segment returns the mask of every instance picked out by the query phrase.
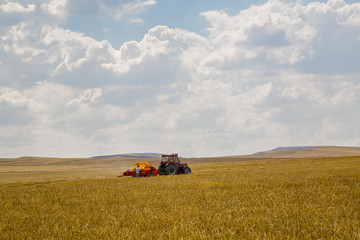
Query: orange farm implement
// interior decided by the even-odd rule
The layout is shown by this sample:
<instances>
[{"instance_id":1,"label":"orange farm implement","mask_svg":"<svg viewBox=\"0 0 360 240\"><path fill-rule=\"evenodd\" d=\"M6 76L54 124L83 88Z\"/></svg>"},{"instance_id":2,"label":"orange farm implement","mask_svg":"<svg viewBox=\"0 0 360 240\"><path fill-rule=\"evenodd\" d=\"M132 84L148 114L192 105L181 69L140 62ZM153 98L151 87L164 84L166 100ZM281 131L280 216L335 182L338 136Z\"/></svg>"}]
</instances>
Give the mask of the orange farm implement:
<instances>
[{"instance_id":1,"label":"orange farm implement","mask_svg":"<svg viewBox=\"0 0 360 240\"><path fill-rule=\"evenodd\" d=\"M152 166L147 162L138 162L133 166L131 170L128 170L123 173L124 174L117 177L131 176L135 177L136 175L136 168L139 167L140 171L140 176L146 177L150 177L157 176L158 174L158 172L156 168Z\"/></svg>"}]
</instances>

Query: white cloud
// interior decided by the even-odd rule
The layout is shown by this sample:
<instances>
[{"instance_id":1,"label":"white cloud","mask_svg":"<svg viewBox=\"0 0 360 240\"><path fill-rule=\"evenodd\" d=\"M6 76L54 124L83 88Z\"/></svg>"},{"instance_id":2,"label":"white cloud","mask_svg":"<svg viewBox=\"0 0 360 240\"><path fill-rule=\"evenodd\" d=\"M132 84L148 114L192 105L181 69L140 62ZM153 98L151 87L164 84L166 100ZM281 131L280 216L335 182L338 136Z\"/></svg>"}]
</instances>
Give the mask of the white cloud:
<instances>
[{"instance_id":1,"label":"white cloud","mask_svg":"<svg viewBox=\"0 0 360 240\"><path fill-rule=\"evenodd\" d=\"M140 18L132 18L134 19L130 19L129 22L135 24L141 24L145 22Z\"/></svg>"},{"instance_id":2,"label":"white cloud","mask_svg":"<svg viewBox=\"0 0 360 240\"><path fill-rule=\"evenodd\" d=\"M360 60L358 16L360 12L359 4L347 4L342 1L333 1L303 5L298 1L294 3L274 0L259 6L253 6L232 17L223 11L211 11L202 14L209 22L208 34L202 36L193 32L165 26L155 26L139 41L127 41L116 50L107 40L98 41L82 33L43 23L40 28L31 23L18 23L8 28L1 36L0 49L8 58L1 58L1 69L7 69L1 80L0 103L1 115L13 114L6 125L18 116L13 111L22 111L25 121L0 127L0 141L7 143L0 151L12 156L20 153L65 156L86 156L106 153L148 151L169 152L178 151L185 156L196 156L250 153L282 145L319 145L323 144L360 145L359 115L353 109L359 109L360 89L360 71L356 65ZM135 17L148 7L154 5L156 1L134 1L120 9L120 17ZM53 1L42 4L43 11L59 16L70 13L67 1ZM97 14L90 9L82 13L74 11L87 1L80 1L70 14ZM64 140L67 144L60 151L51 145ZM16 139L20 140L26 148L17 146ZM48 149L31 153L31 149ZM53 140L47 143L48 136ZM345 54L348 60L342 58Z\"/></svg>"},{"instance_id":3,"label":"white cloud","mask_svg":"<svg viewBox=\"0 0 360 240\"><path fill-rule=\"evenodd\" d=\"M27 96L16 90L10 89L2 89L0 92L0 103L5 103L15 107L25 107L29 108L30 111L35 112L39 112L43 107L42 103L41 102L37 102L31 98Z\"/></svg>"},{"instance_id":4,"label":"white cloud","mask_svg":"<svg viewBox=\"0 0 360 240\"><path fill-rule=\"evenodd\" d=\"M91 38L84 36L84 34L75 32L52 26L45 25L42 29L34 29L31 24L21 23L21 24L10 27L5 35L1 38L4 51L19 56L23 62L31 62L35 65L50 64L57 66L52 71L53 76L75 71L81 68L87 63L95 62L97 64L105 62L112 58L113 47L106 41L98 42Z\"/></svg>"},{"instance_id":5,"label":"white cloud","mask_svg":"<svg viewBox=\"0 0 360 240\"><path fill-rule=\"evenodd\" d=\"M41 49L31 46L30 42L35 38L34 33L29 30L27 23L20 23L22 24L11 26L5 35L0 38L3 42L3 48L5 52L14 53L22 57L22 61L27 62L31 61L35 58L45 54L46 50Z\"/></svg>"},{"instance_id":6,"label":"white cloud","mask_svg":"<svg viewBox=\"0 0 360 240\"><path fill-rule=\"evenodd\" d=\"M246 10L235 16L228 16L225 12L217 11L213 11L202 13L205 18L211 22L211 27L208 28L212 44L222 55L215 55L218 61L224 62L224 60L232 62L241 59L260 59L264 57L270 61L275 61L281 64L293 64L307 58L311 57L312 53L311 44L314 40L317 34L316 27L304 19L302 10L293 3L287 3L279 1L270 1L261 6L253 6ZM219 45L222 49L218 49Z\"/></svg>"},{"instance_id":7,"label":"white cloud","mask_svg":"<svg viewBox=\"0 0 360 240\"><path fill-rule=\"evenodd\" d=\"M44 37L42 41L48 48L55 48L54 53L58 58L60 60L60 64L56 68L54 74L63 71L73 71L81 67L84 63L88 61L87 54L88 47L90 48L91 44L96 42L93 39L83 36L83 34L70 31L59 28L46 26L42 29L42 33Z\"/></svg>"},{"instance_id":8,"label":"white cloud","mask_svg":"<svg viewBox=\"0 0 360 240\"><path fill-rule=\"evenodd\" d=\"M141 64L154 64L157 60L163 56L168 56L174 54L176 55L180 52L176 52L180 49L178 44L179 44L183 35L188 33L178 30L171 29L165 26L158 26L149 30L149 31L140 42L132 41L124 43L121 47L119 51L113 51L113 56L115 61L108 63L101 64L104 68L110 69L116 73L121 74L128 72L130 69L140 65Z\"/></svg>"},{"instance_id":9,"label":"white cloud","mask_svg":"<svg viewBox=\"0 0 360 240\"><path fill-rule=\"evenodd\" d=\"M108 14L118 20L126 20L132 23L143 23L143 20L138 16L144 12L145 12L147 8L156 4L156 0L149 0L121 1L111 2L96 0L79 0L75 1L61 0L48 0L40 6L44 13L49 14L61 20L65 20L70 16L95 16L99 14L102 10L110 13Z\"/></svg>"},{"instance_id":10,"label":"white cloud","mask_svg":"<svg viewBox=\"0 0 360 240\"><path fill-rule=\"evenodd\" d=\"M125 16L134 16L138 15L143 12L144 12L147 7L152 6L156 4L156 1L154 0L144 0L146 1L140 0L136 0L134 1L130 1L130 2L123 5L120 10L116 11L115 16L114 14L115 19L120 20Z\"/></svg>"},{"instance_id":11,"label":"white cloud","mask_svg":"<svg viewBox=\"0 0 360 240\"><path fill-rule=\"evenodd\" d=\"M0 5L0 10L6 13L29 13L35 11L36 7L36 5L34 4L29 4L25 7L19 3L17 2L8 2L8 3Z\"/></svg>"},{"instance_id":12,"label":"white cloud","mask_svg":"<svg viewBox=\"0 0 360 240\"><path fill-rule=\"evenodd\" d=\"M74 104L91 103L95 103L100 96L101 98L102 93L102 89L96 88L94 89L88 89L83 92L80 96L76 98L71 100L68 104L69 105Z\"/></svg>"},{"instance_id":13,"label":"white cloud","mask_svg":"<svg viewBox=\"0 0 360 240\"><path fill-rule=\"evenodd\" d=\"M68 2L68 0L52 0L47 3L43 3L41 6L41 8L44 12L55 16L61 18L66 18L68 15L66 8L66 6Z\"/></svg>"}]
</instances>

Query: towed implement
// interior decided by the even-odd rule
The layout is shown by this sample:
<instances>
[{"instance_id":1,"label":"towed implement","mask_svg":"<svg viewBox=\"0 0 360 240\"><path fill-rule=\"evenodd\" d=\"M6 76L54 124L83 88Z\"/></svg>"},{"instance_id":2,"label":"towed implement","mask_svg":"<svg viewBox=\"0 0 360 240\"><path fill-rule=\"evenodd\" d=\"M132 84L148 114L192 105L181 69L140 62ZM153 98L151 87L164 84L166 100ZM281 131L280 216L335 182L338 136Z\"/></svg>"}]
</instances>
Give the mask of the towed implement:
<instances>
[{"instance_id":1,"label":"towed implement","mask_svg":"<svg viewBox=\"0 0 360 240\"><path fill-rule=\"evenodd\" d=\"M157 176L158 174L158 172L156 168L152 166L147 162L138 162L130 169L132 170L128 170L123 173L124 174L117 177L130 176L136 177L136 169L139 165L140 172L140 176L146 177L150 177Z\"/></svg>"}]
</instances>

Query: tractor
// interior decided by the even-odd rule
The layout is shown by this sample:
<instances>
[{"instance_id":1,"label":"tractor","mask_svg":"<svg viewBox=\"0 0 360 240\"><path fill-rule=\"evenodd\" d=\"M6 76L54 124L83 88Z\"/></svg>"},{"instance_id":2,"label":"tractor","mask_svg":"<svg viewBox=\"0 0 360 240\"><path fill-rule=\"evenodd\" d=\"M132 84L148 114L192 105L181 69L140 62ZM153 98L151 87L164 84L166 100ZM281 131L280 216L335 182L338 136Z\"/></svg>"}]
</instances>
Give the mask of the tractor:
<instances>
[{"instance_id":1,"label":"tractor","mask_svg":"<svg viewBox=\"0 0 360 240\"><path fill-rule=\"evenodd\" d=\"M166 175L185 174L190 174L191 172L190 166L189 168L187 164L188 163L180 163L180 160L177 153L175 153L167 155L168 154L162 154L161 156L161 160L160 164L158 168L158 171L160 175Z\"/></svg>"}]
</instances>

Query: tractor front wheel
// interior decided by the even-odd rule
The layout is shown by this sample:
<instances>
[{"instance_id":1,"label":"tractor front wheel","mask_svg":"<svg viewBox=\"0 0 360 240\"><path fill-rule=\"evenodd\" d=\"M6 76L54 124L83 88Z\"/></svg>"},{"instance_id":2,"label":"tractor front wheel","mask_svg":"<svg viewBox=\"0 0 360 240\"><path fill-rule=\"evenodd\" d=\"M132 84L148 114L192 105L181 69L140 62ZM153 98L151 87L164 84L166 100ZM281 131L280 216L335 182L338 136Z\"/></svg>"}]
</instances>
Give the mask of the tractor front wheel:
<instances>
[{"instance_id":1,"label":"tractor front wheel","mask_svg":"<svg viewBox=\"0 0 360 240\"><path fill-rule=\"evenodd\" d=\"M164 174L165 172L164 168L159 166L158 171L160 175Z\"/></svg>"},{"instance_id":2,"label":"tractor front wheel","mask_svg":"<svg viewBox=\"0 0 360 240\"><path fill-rule=\"evenodd\" d=\"M174 165L171 165L167 166L165 170L167 175L175 175L177 171L175 166Z\"/></svg>"},{"instance_id":3,"label":"tractor front wheel","mask_svg":"<svg viewBox=\"0 0 360 240\"><path fill-rule=\"evenodd\" d=\"M149 177L153 177L153 172L152 174L151 172L146 175Z\"/></svg>"},{"instance_id":4,"label":"tractor front wheel","mask_svg":"<svg viewBox=\"0 0 360 240\"><path fill-rule=\"evenodd\" d=\"M186 166L184 167L183 168L183 173L186 174L190 174L191 172L191 171L190 167Z\"/></svg>"}]
</instances>

